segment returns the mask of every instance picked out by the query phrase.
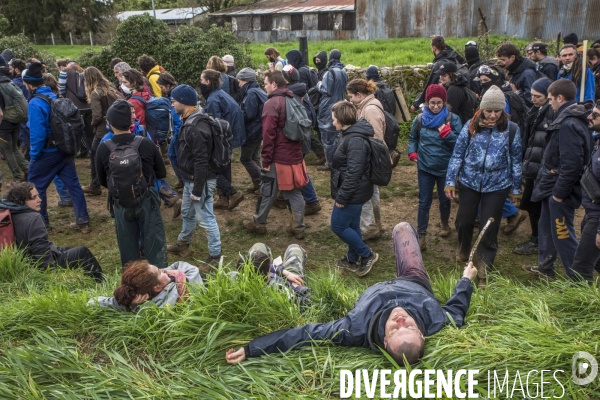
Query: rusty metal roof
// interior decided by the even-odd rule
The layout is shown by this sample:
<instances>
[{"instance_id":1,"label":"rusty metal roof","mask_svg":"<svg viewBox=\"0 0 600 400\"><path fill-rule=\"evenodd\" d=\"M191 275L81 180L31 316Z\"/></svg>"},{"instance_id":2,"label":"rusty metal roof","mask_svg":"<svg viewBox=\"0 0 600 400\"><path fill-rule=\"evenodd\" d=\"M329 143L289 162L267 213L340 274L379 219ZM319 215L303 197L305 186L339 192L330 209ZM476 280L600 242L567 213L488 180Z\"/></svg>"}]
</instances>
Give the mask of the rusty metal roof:
<instances>
[{"instance_id":1,"label":"rusty metal roof","mask_svg":"<svg viewBox=\"0 0 600 400\"><path fill-rule=\"evenodd\" d=\"M270 14L308 13L328 12L339 11L354 11L355 7L355 0L297 0L285 1L267 0L248 7L237 7L211 14L214 15L224 15L229 16L255 14L255 15Z\"/></svg>"}]
</instances>

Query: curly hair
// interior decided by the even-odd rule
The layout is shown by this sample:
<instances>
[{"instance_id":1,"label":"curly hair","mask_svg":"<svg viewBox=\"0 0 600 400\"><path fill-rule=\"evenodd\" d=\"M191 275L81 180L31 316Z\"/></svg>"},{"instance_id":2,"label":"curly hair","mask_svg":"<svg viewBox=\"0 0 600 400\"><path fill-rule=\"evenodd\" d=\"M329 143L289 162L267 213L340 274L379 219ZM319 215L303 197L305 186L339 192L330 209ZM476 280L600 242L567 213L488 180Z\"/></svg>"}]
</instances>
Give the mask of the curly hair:
<instances>
[{"instance_id":1,"label":"curly hair","mask_svg":"<svg viewBox=\"0 0 600 400\"><path fill-rule=\"evenodd\" d=\"M364 79L354 79L348 83L346 89L348 93L355 94L360 93L368 95L376 92L377 86L375 82L371 81L367 81Z\"/></svg>"},{"instance_id":2,"label":"curly hair","mask_svg":"<svg viewBox=\"0 0 600 400\"><path fill-rule=\"evenodd\" d=\"M138 260L127 263L121 279L121 284L114 292L115 299L119 305L129 307L136 295L141 294L141 295L148 294L150 297L154 297L154 287L160 284L157 276L149 270L150 264L144 260Z\"/></svg>"},{"instance_id":3,"label":"curly hair","mask_svg":"<svg viewBox=\"0 0 600 400\"><path fill-rule=\"evenodd\" d=\"M136 91L142 92L144 89L144 78L142 74L138 71L134 69L130 69L128 70L123 72L123 78L125 78L129 83L133 85L133 89Z\"/></svg>"},{"instance_id":4,"label":"curly hair","mask_svg":"<svg viewBox=\"0 0 600 400\"><path fill-rule=\"evenodd\" d=\"M216 56L211 56L208 61L206 67L206 69L211 69L219 72L223 72L226 73L227 71L227 67L223 60L220 57Z\"/></svg>"},{"instance_id":5,"label":"curly hair","mask_svg":"<svg viewBox=\"0 0 600 400\"><path fill-rule=\"evenodd\" d=\"M152 57L145 54L141 55L143 56L138 57L137 62L140 68L140 71L145 75L147 75L157 64L156 60Z\"/></svg>"},{"instance_id":6,"label":"curly hair","mask_svg":"<svg viewBox=\"0 0 600 400\"><path fill-rule=\"evenodd\" d=\"M16 204L23 205L28 201L33 199L31 192L35 187L34 183L28 182L19 182L11 185L8 192L6 196L6 200Z\"/></svg>"}]
</instances>

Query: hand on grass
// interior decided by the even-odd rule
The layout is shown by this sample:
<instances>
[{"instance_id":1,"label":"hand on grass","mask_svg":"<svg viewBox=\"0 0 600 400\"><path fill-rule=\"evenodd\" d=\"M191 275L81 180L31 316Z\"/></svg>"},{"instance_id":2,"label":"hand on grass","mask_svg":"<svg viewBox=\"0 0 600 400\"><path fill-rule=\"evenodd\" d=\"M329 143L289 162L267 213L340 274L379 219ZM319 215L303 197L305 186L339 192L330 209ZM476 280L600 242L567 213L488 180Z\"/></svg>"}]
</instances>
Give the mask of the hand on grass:
<instances>
[{"instance_id":1,"label":"hand on grass","mask_svg":"<svg viewBox=\"0 0 600 400\"><path fill-rule=\"evenodd\" d=\"M465 268L463 275L464 278L467 278L472 281L477 274L477 269L472 262L469 262Z\"/></svg>"},{"instance_id":2,"label":"hand on grass","mask_svg":"<svg viewBox=\"0 0 600 400\"><path fill-rule=\"evenodd\" d=\"M149 295L147 294L142 295L140 294L136 294L136 295L132 301L131 304L131 306L136 307L142 304L148 300L149 299Z\"/></svg>"},{"instance_id":3,"label":"hand on grass","mask_svg":"<svg viewBox=\"0 0 600 400\"><path fill-rule=\"evenodd\" d=\"M226 353L226 359L227 363L231 364L235 364L245 360L246 356L244 348L242 347L236 351L233 349L229 349Z\"/></svg>"}]
</instances>

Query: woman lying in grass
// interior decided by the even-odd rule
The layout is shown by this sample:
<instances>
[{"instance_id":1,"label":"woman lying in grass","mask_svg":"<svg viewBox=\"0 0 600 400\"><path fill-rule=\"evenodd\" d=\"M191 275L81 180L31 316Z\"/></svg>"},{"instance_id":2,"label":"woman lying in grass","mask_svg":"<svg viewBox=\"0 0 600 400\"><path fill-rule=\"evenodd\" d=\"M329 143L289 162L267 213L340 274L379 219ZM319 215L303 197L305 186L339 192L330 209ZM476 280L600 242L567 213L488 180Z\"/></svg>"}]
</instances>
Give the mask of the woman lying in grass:
<instances>
[{"instance_id":1,"label":"woman lying in grass","mask_svg":"<svg viewBox=\"0 0 600 400\"><path fill-rule=\"evenodd\" d=\"M159 307L170 305L186 300L187 294L187 284L202 285L203 277L198 268L183 261L177 262L164 269L160 269L146 261L138 260L127 264L121 278L121 285L114 292L114 297L103 297L93 298L88 301L88 305L96 305L123 311L133 311L140 305L148 301L152 302Z\"/></svg>"}]
</instances>

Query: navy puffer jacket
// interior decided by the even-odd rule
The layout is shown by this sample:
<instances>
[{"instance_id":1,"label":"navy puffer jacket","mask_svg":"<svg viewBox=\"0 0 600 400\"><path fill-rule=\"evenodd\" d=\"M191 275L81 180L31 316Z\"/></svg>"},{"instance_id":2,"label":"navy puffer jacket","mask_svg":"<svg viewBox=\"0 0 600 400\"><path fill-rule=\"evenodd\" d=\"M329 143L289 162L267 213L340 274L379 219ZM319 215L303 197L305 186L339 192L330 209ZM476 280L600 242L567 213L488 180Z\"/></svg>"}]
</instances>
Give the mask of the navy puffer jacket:
<instances>
[{"instance_id":1,"label":"navy puffer jacket","mask_svg":"<svg viewBox=\"0 0 600 400\"><path fill-rule=\"evenodd\" d=\"M259 87L258 82L254 81L246 84L240 89L240 96L243 96L241 101L240 106L244 115L245 128L246 132L246 143L251 144L262 141L262 115L264 103L267 101L267 94Z\"/></svg>"}]
</instances>

